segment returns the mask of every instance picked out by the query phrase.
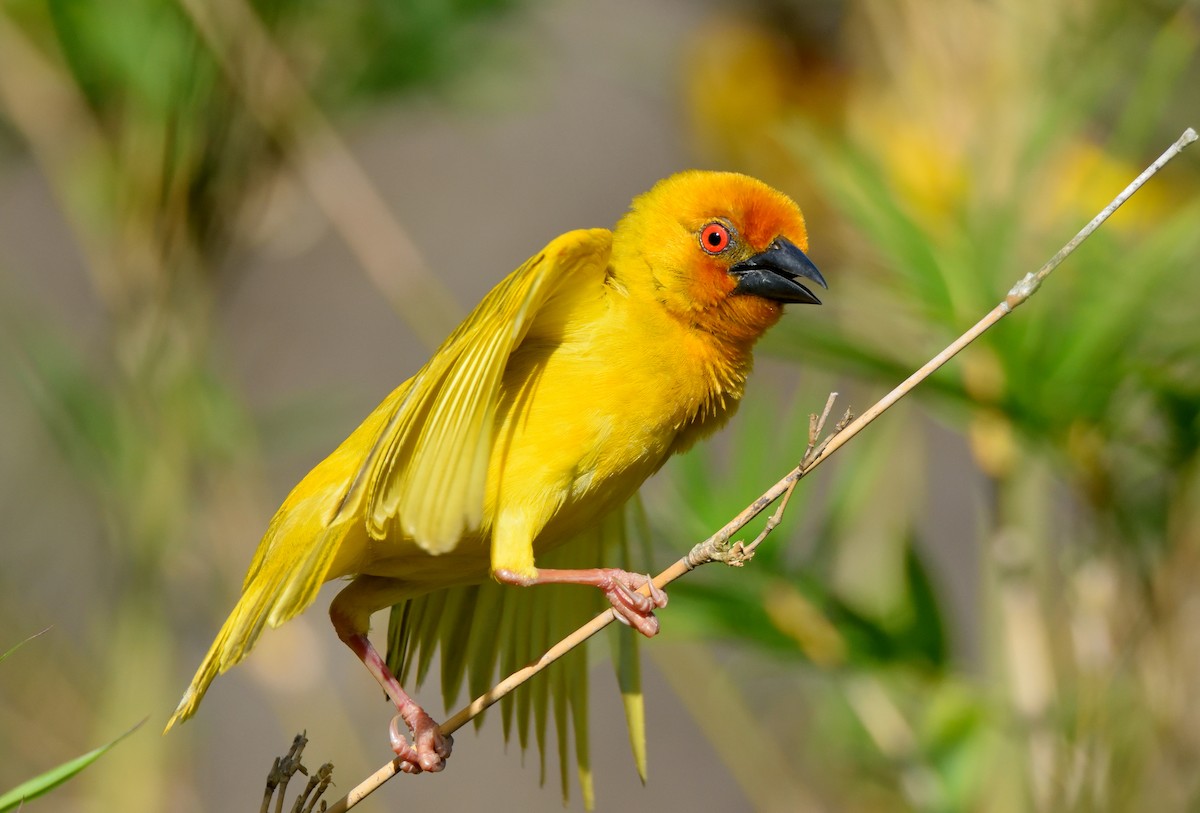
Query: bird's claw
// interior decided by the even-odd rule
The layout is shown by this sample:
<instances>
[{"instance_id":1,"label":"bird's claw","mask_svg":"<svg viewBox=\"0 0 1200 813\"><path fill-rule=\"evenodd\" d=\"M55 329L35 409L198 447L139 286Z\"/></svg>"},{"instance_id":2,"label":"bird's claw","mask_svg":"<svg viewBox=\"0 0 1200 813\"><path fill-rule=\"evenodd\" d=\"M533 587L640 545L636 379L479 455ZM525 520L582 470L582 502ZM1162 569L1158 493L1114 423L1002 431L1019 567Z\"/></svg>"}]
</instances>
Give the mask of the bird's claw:
<instances>
[{"instance_id":1,"label":"bird's claw","mask_svg":"<svg viewBox=\"0 0 1200 813\"><path fill-rule=\"evenodd\" d=\"M399 768L405 773L414 774L425 772L438 772L444 769L446 762L452 752L453 737L442 733L439 726L423 711L419 710L411 715L412 719L406 719L405 715L399 714L394 717L389 725L389 737L393 751L401 760ZM413 740L411 746L400 728L401 721L411 731Z\"/></svg>"},{"instance_id":2,"label":"bird's claw","mask_svg":"<svg viewBox=\"0 0 1200 813\"><path fill-rule=\"evenodd\" d=\"M620 622L632 627L648 637L654 636L659 630L659 623L652 611L667 606L667 594L655 585L651 577L618 571L613 574L609 583L602 588L613 607L614 617ZM638 591L644 585L648 585L649 596Z\"/></svg>"}]
</instances>

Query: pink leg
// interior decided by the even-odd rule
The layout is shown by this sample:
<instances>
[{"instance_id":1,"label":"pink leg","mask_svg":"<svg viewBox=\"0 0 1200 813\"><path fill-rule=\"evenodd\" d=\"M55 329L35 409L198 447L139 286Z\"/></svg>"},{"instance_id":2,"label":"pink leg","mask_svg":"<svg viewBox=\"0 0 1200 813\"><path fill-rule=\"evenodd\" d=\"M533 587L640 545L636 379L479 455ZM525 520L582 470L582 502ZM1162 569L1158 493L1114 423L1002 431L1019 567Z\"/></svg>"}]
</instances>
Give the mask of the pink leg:
<instances>
[{"instance_id":1,"label":"pink leg","mask_svg":"<svg viewBox=\"0 0 1200 813\"><path fill-rule=\"evenodd\" d=\"M658 634L659 624L652 611L667 606L667 597L664 591L654 585L651 577L613 568L592 568L573 570L539 569L535 578L523 577L508 570L498 570L492 575L502 583L520 586L530 586L540 584L576 584L600 588L612 605L616 619L634 628L648 637ZM637 591L648 584L649 595Z\"/></svg>"},{"instance_id":2,"label":"pink leg","mask_svg":"<svg viewBox=\"0 0 1200 813\"><path fill-rule=\"evenodd\" d=\"M401 770L407 773L436 772L443 770L453 747L453 738L443 734L435 721L405 692L367 636L366 623L371 611L361 612L355 601L363 592L370 592L375 577L361 577L336 596L330 608L330 616L338 636L359 658L395 705L399 713L390 723L389 734L393 750L401 759ZM413 741L410 746L396 723L402 719L412 735Z\"/></svg>"}]
</instances>

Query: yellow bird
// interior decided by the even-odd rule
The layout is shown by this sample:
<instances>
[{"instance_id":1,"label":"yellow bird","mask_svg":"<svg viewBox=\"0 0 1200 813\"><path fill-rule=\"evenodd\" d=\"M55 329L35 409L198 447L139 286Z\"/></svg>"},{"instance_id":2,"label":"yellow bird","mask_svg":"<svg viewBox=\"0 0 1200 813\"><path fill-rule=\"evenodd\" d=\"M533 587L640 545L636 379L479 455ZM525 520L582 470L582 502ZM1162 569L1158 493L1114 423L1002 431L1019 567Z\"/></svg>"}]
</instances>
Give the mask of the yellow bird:
<instances>
[{"instance_id":1,"label":"yellow bird","mask_svg":"<svg viewBox=\"0 0 1200 813\"><path fill-rule=\"evenodd\" d=\"M265 626L278 626L307 608L325 581L352 578L329 606L334 629L380 684L399 711L390 728L393 748L408 772L441 771L453 744L397 681L419 648L443 647L443 667L461 680L466 658L485 681L502 653L528 641L536 600L513 612L497 603L511 594L517 602L540 592L523 588L550 583L599 587L621 620L649 637L659 630L653 611L666 603L662 592L638 593L648 578L615 568L555 569L536 566L551 550L574 540L598 557L606 537L620 536L619 513L645 480L671 457L720 427L735 411L751 368L753 345L780 317L784 303L820 303L804 281L826 284L808 256L803 214L789 198L759 181L739 174L690 171L671 176L637 198L614 229L575 230L557 238L494 288L417 373L388 396L344 442L294 488L275 515L250 565L240 597L166 727L191 717L214 677L244 658ZM369 619L375 611L394 606L391 668L368 639ZM399 718L412 734L410 743L397 728Z\"/></svg>"}]
</instances>

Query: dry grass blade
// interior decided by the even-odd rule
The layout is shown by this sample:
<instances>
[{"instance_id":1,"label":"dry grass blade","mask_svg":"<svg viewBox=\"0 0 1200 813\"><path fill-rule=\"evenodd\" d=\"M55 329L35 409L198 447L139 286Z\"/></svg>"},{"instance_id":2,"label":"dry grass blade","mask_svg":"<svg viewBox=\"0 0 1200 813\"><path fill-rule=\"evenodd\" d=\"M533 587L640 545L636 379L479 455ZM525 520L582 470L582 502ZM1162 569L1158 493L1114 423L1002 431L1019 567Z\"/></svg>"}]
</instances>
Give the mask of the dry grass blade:
<instances>
[{"instance_id":1,"label":"dry grass blade","mask_svg":"<svg viewBox=\"0 0 1200 813\"><path fill-rule=\"evenodd\" d=\"M199 0L178 0L257 122L289 149L289 159L296 177L352 251L366 274L425 343L434 348L461 317L460 308L444 285L429 271L416 246L389 209L373 182L311 97L251 5L241 0L223 0L205 3Z\"/></svg>"}]
</instances>

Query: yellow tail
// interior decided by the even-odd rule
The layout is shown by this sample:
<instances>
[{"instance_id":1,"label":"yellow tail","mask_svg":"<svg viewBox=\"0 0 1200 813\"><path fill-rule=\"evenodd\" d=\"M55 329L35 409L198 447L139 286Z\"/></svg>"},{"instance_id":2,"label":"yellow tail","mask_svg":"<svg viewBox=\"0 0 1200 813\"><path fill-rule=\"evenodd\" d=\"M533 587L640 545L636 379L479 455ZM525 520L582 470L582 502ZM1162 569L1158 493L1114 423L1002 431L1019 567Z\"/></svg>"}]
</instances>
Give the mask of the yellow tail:
<instances>
[{"instance_id":1,"label":"yellow tail","mask_svg":"<svg viewBox=\"0 0 1200 813\"><path fill-rule=\"evenodd\" d=\"M597 590L571 585L546 585L518 589L490 580L481 584L438 590L409 599L392 608L389 622L387 664L404 686L418 689L428 675L435 651L440 650L441 687L446 708L454 707L465 684L472 698L482 695L495 681L497 665L503 677L540 658L544 651L608 605ZM565 804L569 796L570 747L574 746L576 769L586 811L594 809L594 787L588 738L588 658L585 652L576 652L550 666L537 680L537 687L527 686L499 701L505 741L515 728L521 750L536 742L538 746L543 783L546 778L548 730L552 722L557 737L561 786ZM557 549L538 553L539 566L572 568L604 562L627 568L631 567L626 511L615 510ZM635 765L644 782L646 774L645 721L637 648L639 635L629 627L615 625L614 663L625 707ZM476 728L483 718L475 717Z\"/></svg>"},{"instance_id":2,"label":"yellow tail","mask_svg":"<svg viewBox=\"0 0 1200 813\"><path fill-rule=\"evenodd\" d=\"M329 571L330 565L349 526L345 519L328 525L324 520L330 512L313 510L314 506L288 498L272 522L258 549L243 587L242 595L222 627L163 732L193 715L213 679L243 659L253 647L265 626L277 627L306 609L315 598Z\"/></svg>"},{"instance_id":3,"label":"yellow tail","mask_svg":"<svg viewBox=\"0 0 1200 813\"><path fill-rule=\"evenodd\" d=\"M177 722L183 722L194 714L207 689L215 677L241 660L249 651L257 639L269 611L265 591L257 582L243 593L233 611L226 620L173 714L164 728L164 734Z\"/></svg>"}]
</instances>

